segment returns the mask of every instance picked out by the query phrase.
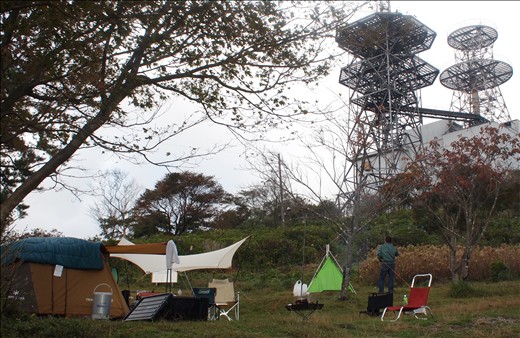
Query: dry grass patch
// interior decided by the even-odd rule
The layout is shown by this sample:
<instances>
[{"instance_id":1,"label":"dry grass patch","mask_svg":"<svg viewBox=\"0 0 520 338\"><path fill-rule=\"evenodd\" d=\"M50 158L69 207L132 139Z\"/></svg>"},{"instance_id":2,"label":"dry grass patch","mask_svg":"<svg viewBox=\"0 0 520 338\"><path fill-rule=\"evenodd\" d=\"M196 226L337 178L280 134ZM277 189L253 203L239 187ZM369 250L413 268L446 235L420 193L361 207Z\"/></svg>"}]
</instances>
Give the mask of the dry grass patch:
<instances>
[{"instance_id":1,"label":"dry grass patch","mask_svg":"<svg viewBox=\"0 0 520 338\"><path fill-rule=\"evenodd\" d=\"M404 279L407 283L411 282L414 275L424 273L431 273L434 277L434 282L447 281L451 279L449 268L449 250L448 246L421 245L415 246L398 247L400 254L397 261L396 270L396 274L400 277L396 279L396 285L404 285L404 283L400 278ZM492 265L497 262L501 262L506 269L510 272L511 278L520 276L520 246L504 245L496 248L488 247L478 248L473 252L470 265L468 280L473 281L492 280ZM377 257L375 249L369 256L370 258L360 263L359 268L359 278L365 282L375 284L379 275L380 266ZM463 254L460 247L457 253L459 257Z\"/></svg>"}]
</instances>

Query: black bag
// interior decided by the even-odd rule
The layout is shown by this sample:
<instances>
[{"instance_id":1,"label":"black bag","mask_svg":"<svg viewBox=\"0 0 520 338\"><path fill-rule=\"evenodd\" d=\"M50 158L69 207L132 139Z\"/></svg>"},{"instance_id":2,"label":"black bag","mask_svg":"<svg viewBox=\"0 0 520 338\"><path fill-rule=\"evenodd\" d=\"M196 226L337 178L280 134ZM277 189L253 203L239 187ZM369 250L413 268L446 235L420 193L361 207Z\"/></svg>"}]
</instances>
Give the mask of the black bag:
<instances>
[{"instance_id":1,"label":"black bag","mask_svg":"<svg viewBox=\"0 0 520 338\"><path fill-rule=\"evenodd\" d=\"M363 311L360 313L365 313L372 316L379 316L385 308L389 306L393 306L393 293L369 293L368 300L367 311Z\"/></svg>"}]
</instances>

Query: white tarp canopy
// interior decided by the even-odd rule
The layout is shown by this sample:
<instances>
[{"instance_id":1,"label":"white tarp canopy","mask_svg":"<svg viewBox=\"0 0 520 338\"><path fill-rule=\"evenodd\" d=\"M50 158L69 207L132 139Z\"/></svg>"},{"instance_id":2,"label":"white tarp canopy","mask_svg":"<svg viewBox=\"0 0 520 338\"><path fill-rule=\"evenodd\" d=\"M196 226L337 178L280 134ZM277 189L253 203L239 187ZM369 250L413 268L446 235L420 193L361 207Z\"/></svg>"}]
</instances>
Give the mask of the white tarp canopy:
<instances>
[{"instance_id":1,"label":"white tarp canopy","mask_svg":"<svg viewBox=\"0 0 520 338\"><path fill-rule=\"evenodd\" d=\"M171 282L177 282L177 272L204 269L227 269L232 267L232 260L234 255L237 250L249 237L249 236L225 248L205 253L189 255L178 255L178 264L174 261L172 265L172 275ZM152 273L152 283L167 283L167 268L166 255L152 254L139 254L111 253L110 256L127 260L140 267L146 273ZM132 245L133 243L124 238L117 245Z\"/></svg>"}]
</instances>

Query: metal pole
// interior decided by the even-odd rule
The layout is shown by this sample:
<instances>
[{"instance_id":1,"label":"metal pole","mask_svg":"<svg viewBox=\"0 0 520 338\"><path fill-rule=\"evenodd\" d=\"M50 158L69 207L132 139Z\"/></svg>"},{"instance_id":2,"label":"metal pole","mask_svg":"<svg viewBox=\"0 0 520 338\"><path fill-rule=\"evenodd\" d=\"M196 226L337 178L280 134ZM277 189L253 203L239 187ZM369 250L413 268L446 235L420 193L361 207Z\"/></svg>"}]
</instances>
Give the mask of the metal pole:
<instances>
[{"instance_id":1,"label":"metal pole","mask_svg":"<svg viewBox=\"0 0 520 338\"><path fill-rule=\"evenodd\" d=\"M279 152L278 154L278 166L279 186L280 198L280 202L281 222L283 226L285 224L285 220L284 213L285 212L284 207L283 185L282 179L281 164L281 158Z\"/></svg>"}]
</instances>

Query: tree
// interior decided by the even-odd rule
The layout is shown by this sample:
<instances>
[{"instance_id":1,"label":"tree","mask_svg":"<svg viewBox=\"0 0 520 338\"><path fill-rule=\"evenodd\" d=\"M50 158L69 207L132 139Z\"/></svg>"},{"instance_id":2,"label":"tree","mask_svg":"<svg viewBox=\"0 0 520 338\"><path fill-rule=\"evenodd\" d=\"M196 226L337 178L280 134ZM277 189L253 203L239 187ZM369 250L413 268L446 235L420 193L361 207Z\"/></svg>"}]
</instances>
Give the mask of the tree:
<instances>
[{"instance_id":1,"label":"tree","mask_svg":"<svg viewBox=\"0 0 520 338\"><path fill-rule=\"evenodd\" d=\"M515 245L520 244L520 169L509 172L502 184L501 193L497 202L497 207L498 215L492 221L488 227L483 240L486 245L498 246L504 244Z\"/></svg>"},{"instance_id":2,"label":"tree","mask_svg":"<svg viewBox=\"0 0 520 338\"><path fill-rule=\"evenodd\" d=\"M169 219L165 213L155 211L151 211L143 217L135 217L137 218L132 227L134 238L144 237L148 237L152 235L159 234L161 233L161 229L167 229L169 226Z\"/></svg>"},{"instance_id":3,"label":"tree","mask_svg":"<svg viewBox=\"0 0 520 338\"><path fill-rule=\"evenodd\" d=\"M63 237L63 233L56 229L48 230L39 228L35 228L30 230L25 230L21 232L12 231L5 233L2 239L2 243L14 242L14 241L28 238L33 237Z\"/></svg>"},{"instance_id":4,"label":"tree","mask_svg":"<svg viewBox=\"0 0 520 338\"><path fill-rule=\"evenodd\" d=\"M503 182L503 186L501 190L501 194L498 201L498 207L500 211L509 213L513 217L520 218L520 208L517 207L520 205L520 168L509 171Z\"/></svg>"},{"instance_id":5,"label":"tree","mask_svg":"<svg viewBox=\"0 0 520 338\"><path fill-rule=\"evenodd\" d=\"M13 210L48 177L59 180L59 176L80 149L95 146L127 156L136 154L155 164L165 165L197 155L190 153L171 160L152 161L147 155L165 140L185 130L199 121L181 121L168 126L150 124L155 120L160 104L171 98L188 100L198 105L205 119L242 130L256 130L278 125L284 119L298 117L307 111L286 96L283 91L300 82L308 84L327 74L336 53L327 51L325 42L335 36L335 28L347 22L354 8L363 4L339 2L204 1L2 1L1 6L2 31L1 46L1 171L2 199L0 221L4 229ZM120 128L124 133L109 136L99 132L103 128Z\"/></svg>"},{"instance_id":6,"label":"tree","mask_svg":"<svg viewBox=\"0 0 520 338\"><path fill-rule=\"evenodd\" d=\"M99 198L90 209L90 213L98 222L101 229L101 235L106 239L118 239L128 235L133 223L132 209L141 190L136 181L129 179L127 174L119 170L114 170L105 172L101 175L101 179L97 180L95 189Z\"/></svg>"},{"instance_id":7,"label":"tree","mask_svg":"<svg viewBox=\"0 0 520 338\"><path fill-rule=\"evenodd\" d=\"M275 210L272 210L271 203L274 197L273 197L271 188L264 184L255 184L257 185L252 185L247 188L240 191L234 196L233 202L237 207L237 212L242 215L247 215L247 218L243 220L250 225L256 226L262 224L273 224L272 214Z\"/></svg>"},{"instance_id":8,"label":"tree","mask_svg":"<svg viewBox=\"0 0 520 338\"><path fill-rule=\"evenodd\" d=\"M176 235L180 235L188 230L194 230L207 225L217 217L221 211L221 203L226 202L227 195L221 185L216 182L213 177L189 172L184 172L180 173L171 173L166 175L163 179L156 183L154 190L147 189L140 197L137 202L134 211L137 223L143 222L149 224L146 219L150 217L156 219L160 216L167 221L156 225L159 231Z\"/></svg>"},{"instance_id":9,"label":"tree","mask_svg":"<svg viewBox=\"0 0 520 338\"><path fill-rule=\"evenodd\" d=\"M450 249L450 270L453 282L463 281L467 276L472 252L481 240L497 211L497 202L504 187L503 183L510 173L519 166L520 154L520 135L511 134L504 130L485 125L475 137L462 137L451 143L446 149L435 139L416 158L407 165L406 172L394 178L392 184L400 186L403 193L410 198L412 204L419 212L431 215ZM461 256L457 256L457 249L460 244L463 251Z\"/></svg>"},{"instance_id":10,"label":"tree","mask_svg":"<svg viewBox=\"0 0 520 338\"><path fill-rule=\"evenodd\" d=\"M250 215L249 210L242 206L237 206L236 208L224 211L218 215L215 221L211 223L212 228L221 229L225 229L236 228L242 226L249 219Z\"/></svg>"},{"instance_id":11,"label":"tree","mask_svg":"<svg viewBox=\"0 0 520 338\"><path fill-rule=\"evenodd\" d=\"M305 214L319 219L330 227L345 244L344 278L340 298L345 300L349 298L347 287L350 283L351 273L354 262L355 245L364 234L364 230L380 215L389 207L388 193L384 194L374 194L367 190L367 173L358 169L357 159L361 158L360 154L366 154L366 144L351 142L353 138L351 126L354 121L341 109L332 109L325 110L317 108L316 111L320 111L321 119L319 127L312 128L311 134L301 136L301 147L297 153L303 154L292 163L282 162L283 191L293 200L305 200L304 206L306 210ZM258 172L267 176L276 171L276 166L271 159L274 155L264 150L258 150L256 156L251 158L251 166ZM359 180L357 186L351 183L355 180ZM343 101L344 106L348 105Z\"/></svg>"}]
</instances>

